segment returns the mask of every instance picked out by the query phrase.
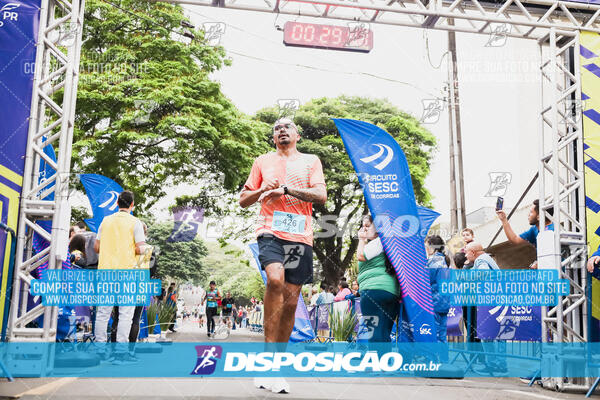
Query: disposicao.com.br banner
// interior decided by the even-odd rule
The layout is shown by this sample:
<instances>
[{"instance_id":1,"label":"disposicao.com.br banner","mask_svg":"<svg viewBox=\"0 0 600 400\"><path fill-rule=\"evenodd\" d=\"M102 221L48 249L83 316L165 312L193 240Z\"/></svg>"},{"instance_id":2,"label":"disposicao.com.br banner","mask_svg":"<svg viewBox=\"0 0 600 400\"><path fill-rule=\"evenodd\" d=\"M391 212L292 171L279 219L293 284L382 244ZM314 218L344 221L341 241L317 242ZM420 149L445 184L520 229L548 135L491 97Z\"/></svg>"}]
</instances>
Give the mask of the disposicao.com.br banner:
<instances>
[{"instance_id":1,"label":"disposicao.com.br banner","mask_svg":"<svg viewBox=\"0 0 600 400\"><path fill-rule=\"evenodd\" d=\"M512 343L509 349L504 341L487 343L411 344L407 343L385 344L332 343L328 344L289 344L284 347L265 347L265 343L175 343L168 345L153 343L140 343L136 345L137 363L115 362L110 353L115 349L110 344L36 343L4 343L0 345L1 360L13 376L31 376L33 370L39 371L40 362L49 362L44 369L44 376L107 377L222 377L282 376L289 377L400 377L417 376L440 377L481 376L529 376L541 370L541 376L600 376L600 343L581 343L565 344L539 343L535 351L531 352L531 343ZM475 369L470 360L476 357L487 366L484 372ZM568 353L571 366L564 370L559 360ZM36 370L32 368L33 363L39 366Z\"/></svg>"}]
</instances>

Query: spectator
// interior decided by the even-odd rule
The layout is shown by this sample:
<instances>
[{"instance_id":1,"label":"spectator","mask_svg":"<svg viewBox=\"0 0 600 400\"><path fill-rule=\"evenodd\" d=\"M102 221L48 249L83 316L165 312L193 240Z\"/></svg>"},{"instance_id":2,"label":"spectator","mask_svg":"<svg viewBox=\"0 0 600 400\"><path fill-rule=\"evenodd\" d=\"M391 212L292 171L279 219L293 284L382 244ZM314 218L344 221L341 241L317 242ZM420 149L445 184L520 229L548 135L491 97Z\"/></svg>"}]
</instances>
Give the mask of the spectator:
<instances>
[{"instance_id":1,"label":"spectator","mask_svg":"<svg viewBox=\"0 0 600 400\"><path fill-rule=\"evenodd\" d=\"M83 233L86 232L87 228L87 227L84 221L80 221L75 225L79 230L78 234L79 233Z\"/></svg>"},{"instance_id":2,"label":"spectator","mask_svg":"<svg viewBox=\"0 0 600 400\"><path fill-rule=\"evenodd\" d=\"M342 280L340 283L338 292L334 298L334 302L342 301L346 299L346 296L351 295L351 292L352 293L346 280Z\"/></svg>"},{"instance_id":3,"label":"spectator","mask_svg":"<svg viewBox=\"0 0 600 400\"><path fill-rule=\"evenodd\" d=\"M241 323L243 315L243 311L244 307L243 306L239 306L237 312L236 320L237 324L241 327Z\"/></svg>"},{"instance_id":4,"label":"spectator","mask_svg":"<svg viewBox=\"0 0 600 400\"><path fill-rule=\"evenodd\" d=\"M358 240L357 256L359 263L358 285L360 285L361 307L366 329L368 330L369 342L390 342L392 329L399 312L400 291L395 272L384 251L383 247L370 215L365 215L362 221L362 226L358 233Z\"/></svg>"},{"instance_id":5,"label":"spectator","mask_svg":"<svg viewBox=\"0 0 600 400\"><path fill-rule=\"evenodd\" d=\"M235 330L236 328L236 321L239 325L239 322L237 322L237 318L238 310L237 306L234 303L232 311L232 318L231 316L233 326L232 329Z\"/></svg>"},{"instance_id":6,"label":"spectator","mask_svg":"<svg viewBox=\"0 0 600 400\"><path fill-rule=\"evenodd\" d=\"M326 296L328 291L328 287L324 280L322 281L320 285L321 292L319 294L317 298L316 303L317 306L321 304L325 303Z\"/></svg>"},{"instance_id":7,"label":"spectator","mask_svg":"<svg viewBox=\"0 0 600 400\"><path fill-rule=\"evenodd\" d=\"M98 269L133 269L138 261L136 255L142 254L142 249L145 244L145 238L141 221L129 213L134 209L134 194L129 191L124 191L118 196L117 203L120 211L104 218L99 228L94 248L99 255ZM117 364L135 363L137 360L131 358L125 346L119 344L128 342L135 306L120 306L118 311L120 322L117 332L117 342L113 362ZM103 343L107 341L107 326L114 305L97 306L95 332L96 342Z\"/></svg>"},{"instance_id":8,"label":"spectator","mask_svg":"<svg viewBox=\"0 0 600 400\"><path fill-rule=\"evenodd\" d=\"M468 228L464 228L461 232L461 236L463 240L463 246L459 251L463 253L465 252L465 247L470 243L474 241L474 233L472 229Z\"/></svg>"},{"instance_id":9,"label":"spectator","mask_svg":"<svg viewBox=\"0 0 600 400\"><path fill-rule=\"evenodd\" d=\"M97 236L95 232L89 231L84 231L78 234L84 237L86 242L85 247L85 264L86 262L85 268L90 269L98 269L98 262L99 256L97 252L95 251L94 247Z\"/></svg>"},{"instance_id":10,"label":"spectator","mask_svg":"<svg viewBox=\"0 0 600 400\"><path fill-rule=\"evenodd\" d=\"M506 371L506 359L502 357L498 357L490 354L497 353L504 353L506 349L506 343L502 341L497 343L493 340L486 339L481 341L486 354L487 352L489 354L485 356L485 367L480 372L492 374L495 373L502 373ZM481 244L476 242L472 242L466 246L466 256L468 260L474 264L473 269L490 270L498 270L499 267L489 254L485 253Z\"/></svg>"},{"instance_id":11,"label":"spectator","mask_svg":"<svg viewBox=\"0 0 600 400\"><path fill-rule=\"evenodd\" d=\"M539 233L539 200L535 199L530 209L528 216L528 221L531 226L528 230L518 235L514 231L511 226L504 211L505 210L497 210L496 212L502 224L505 234L510 242L516 245L527 243L529 243L535 247L537 247L537 237ZM550 219L546 216L545 221L545 230L554 230L554 226ZM545 211L548 215L553 216L553 209L552 207ZM529 267L534 269L537 268L537 259Z\"/></svg>"},{"instance_id":12,"label":"spectator","mask_svg":"<svg viewBox=\"0 0 600 400\"><path fill-rule=\"evenodd\" d=\"M457 269L464 269L462 268L468 269L466 265L467 260L465 252L464 252L462 248L461 251L460 251L454 255L453 259L455 265Z\"/></svg>"},{"instance_id":13,"label":"spectator","mask_svg":"<svg viewBox=\"0 0 600 400\"><path fill-rule=\"evenodd\" d=\"M85 224L84 224L82 229L78 224L71 226L69 232L69 239L70 239L75 235L83 233L86 231L85 226Z\"/></svg>"},{"instance_id":14,"label":"spectator","mask_svg":"<svg viewBox=\"0 0 600 400\"><path fill-rule=\"evenodd\" d=\"M199 326L201 329L204 325L204 317L206 314L206 304L203 299L199 305L198 303L198 318Z\"/></svg>"},{"instance_id":15,"label":"spectator","mask_svg":"<svg viewBox=\"0 0 600 400\"><path fill-rule=\"evenodd\" d=\"M317 288L313 287L311 291L311 295L309 303L309 305L314 306L316 306L319 295Z\"/></svg>"},{"instance_id":16,"label":"spectator","mask_svg":"<svg viewBox=\"0 0 600 400\"><path fill-rule=\"evenodd\" d=\"M463 246L459 251L459 252L464 254L466 251L466 246L470 243L474 241L474 233L472 229L468 228L464 228L461 232L461 234L463 241L464 245ZM463 264L463 268L466 269L471 269L474 265L466 260Z\"/></svg>"},{"instance_id":17,"label":"spectator","mask_svg":"<svg viewBox=\"0 0 600 400\"><path fill-rule=\"evenodd\" d=\"M449 257L444 252L444 241L439 235L434 235L426 238L425 243L426 251L428 256L427 265L429 273L434 309L434 314L437 338L437 342L442 343L447 343L447 316L450 306L450 300L448 296L442 295L439 291L439 281L449 279L449 272L448 265L450 261Z\"/></svg>"},{"instance_id":18,"label":"spectator","mask_svg":"<svg viewBox=\"0 0 600 400\"><path fill-rule=\"evenodd\" d=\"M335 296L334 291L334 287L330 285L329 287L328 285L327 291L325 295L324 303L326 304L330 304L334 302L334 298Z\"/></svg>"},{"instance_id":19,"label":"spectator","mask_svg":"<svg viewBox=\"0 0 600 400\"><path fill-rule=\"evenodd\" d=\"M329 293L331 293L334 297L336 296L338 291L338 287L333 285L330 285L329 288Z\"/></svg>"},{"instance_id":20,"label":"spectator","mask_svg":"<svg viewBox=\"0 0 600 400\"><path fill-rule=\"evenodd\" d=\"M169 287L167 291L167 295L165 301L165 305L170 306L177 308L177 302L178 298L177 287L175 282L172 282ZM177 313L175 313L173 317L174 319L170 325L169 324L168 330L175 333L176 331L174 328Z\"/></svg>"},{"instance_id":21,"label":"spectator","mask_svg":"<svg viewBox=\"0 0 600 400\"><path fill-rule=\"evenodd\" d=\"M466 246L466 257L469 262L473 263L473 269L481 269L498 270L499 268L497 264L489 254L485 253L481 244L476 242L472 242Z\"/></svg>"},{"instance_id":22,"label":"spectator","mask_svg":"<svg viewBox=\"0 0 600 400\"><path fill-rule=\"evenodd\" d=\"M470 306L462 306L463 312L463 319L467 328L468 332L468 342L476 342L480 341L476 337L476 307ZM454 263L457 269L469 269L473 267L473 263L467 264L467 260L465 252L460 251L454 255Z\"/></svg>"},{"instance_id":23,"label":"spectator","mask_svg":"<svg viewBox=\"0 0 600 400\"><path fill-rule=\"evenodd\" d=\"M247 307L243 307L242 314L242 319L241 326L242 328L246 328L247 326L248 310Z\"/></svg>"},{"instance_id":24,"label":"spectator","mask_svg":"<svg viewBox=\"0 0 600 400\"><path fill-rule=\"evenodd\" d=\"M84 269L86 265L86 244L85 237L80 234L76 234L71 237L69 244L69 251L71 255L70 261L72 265L75 265Z\"/></svg>"},{"instance_id":25,"label":"spectator","mask_svg":"<svg viewBox=\"0 0 600 400\"><path fill-rule=\"evenodd\" d=\"M360 297L359 289L359 285L357 280L353 280L351 290L352 294L351 293L352 298Z\"/></svg>"}]
</instances>

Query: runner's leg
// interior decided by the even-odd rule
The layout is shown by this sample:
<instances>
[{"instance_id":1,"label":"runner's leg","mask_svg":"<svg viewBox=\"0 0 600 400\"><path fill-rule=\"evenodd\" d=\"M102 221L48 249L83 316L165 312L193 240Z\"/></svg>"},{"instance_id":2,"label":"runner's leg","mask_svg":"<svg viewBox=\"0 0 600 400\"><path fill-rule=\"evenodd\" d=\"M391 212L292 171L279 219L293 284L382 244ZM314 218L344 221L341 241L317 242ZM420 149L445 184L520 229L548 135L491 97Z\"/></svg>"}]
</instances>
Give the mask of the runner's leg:
<instances>
[{"instance_id":1,"label":"runner's leg","mask_svg":"<svg viewBox=\"0 0 600 400\"><path fill-rule=\"evenodd\" d=\"M278 327L277 338L277 342L286 343L288 342L294 326L295 318L295 312L297 307L299 295L301 290L302 285L297 285L285 282L284 289L284 298L283 309L281 317L281 322Z\"/></svg>"},{"instance_id":2,"label":"runner's leg","mask_svg":"<svg viewBox=\"0 0 600 400\"><path fill-rule=\"evenodd\" d=\"M212 308L208 308L208 306L206 310L207 324L207 334L210 335L212 331L213 329L214 331L214 322L212 318L213 316L213 312Z\"/></svg>"},{"instance_id":3,"label":"runner's leg","mask_svg":"<svg viewBox=\"0 0 600 400\"><path fill-rule=\"evenodd\" d=\"M267 276L267 282L264 299L264 322L265 342L278 342L278 330L281 324L281 320L284 302L284 292L285 288L283 264L279 263L271 263L264 268Z\"/></svg>"}]
</instances>

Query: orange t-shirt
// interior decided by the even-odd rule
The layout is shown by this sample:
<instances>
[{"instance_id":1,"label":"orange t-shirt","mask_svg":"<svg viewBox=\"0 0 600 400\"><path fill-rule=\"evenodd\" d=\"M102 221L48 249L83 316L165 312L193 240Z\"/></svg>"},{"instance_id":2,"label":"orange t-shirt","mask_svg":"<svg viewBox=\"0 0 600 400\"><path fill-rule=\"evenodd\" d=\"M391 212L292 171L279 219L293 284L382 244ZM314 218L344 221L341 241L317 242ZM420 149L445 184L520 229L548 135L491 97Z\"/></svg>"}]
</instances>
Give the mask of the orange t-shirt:
<instances>
[{"instance_id":1,"label":"orange t-shirt","mask_svg":"<svg viewBox=\"0 0 600 400\"><path fill-rule=\"evenodd\" d=\"M286 159L273 152L261 156L255 160L248 178L243 189L253 191L260 189L263 179L278 179L280 185L285 185L290 188L303 189L311 188L318 184L325 184L321 162L317 156L309 154L300 153L291 159ZM262 202L260 214L257 221L256 235L269 233L283 240L298 242L313 246L312 213L312 203L306 202L289 195L283 195L277 199L266 202ZM295 224L304 220L304 229L287 228L286 221ZM275 227L273 225L275 214Z\"/></svg>"}]
</instances>

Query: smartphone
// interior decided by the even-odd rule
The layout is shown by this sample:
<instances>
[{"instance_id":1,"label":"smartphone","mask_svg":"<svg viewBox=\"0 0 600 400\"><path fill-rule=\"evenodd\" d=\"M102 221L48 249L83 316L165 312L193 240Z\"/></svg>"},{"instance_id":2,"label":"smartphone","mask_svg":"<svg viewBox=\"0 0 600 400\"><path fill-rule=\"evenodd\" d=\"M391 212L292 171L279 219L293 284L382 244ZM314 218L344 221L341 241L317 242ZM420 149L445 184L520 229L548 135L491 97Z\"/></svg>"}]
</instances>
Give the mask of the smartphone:
<instances>
[{"instance_id":1,"label":"smartphone","mask_svg":"<svg viewBox=\"0 0 600 400\"><path fill-rule=\"evenodd\" d=\"M502 210L503 208L503 197L498 197L497 199L496 206L496 210Z\"/></svg>"}]
</instances>

